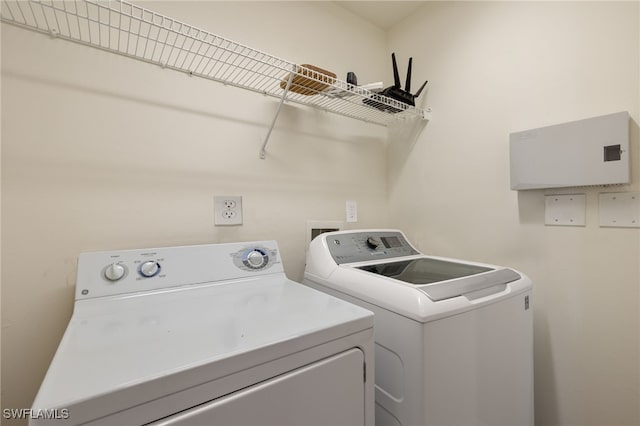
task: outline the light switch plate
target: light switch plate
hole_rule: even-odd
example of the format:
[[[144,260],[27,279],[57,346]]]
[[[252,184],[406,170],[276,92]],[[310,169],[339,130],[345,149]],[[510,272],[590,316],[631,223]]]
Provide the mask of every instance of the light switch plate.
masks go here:
[[[568,195],[545,195],[545,224],[553,226],[586,226],[586,198],[585,194],[570,194]]]
[[[358,220],[357,207],[357,201],[355,200],[347,200],[346,203],[346,222],[357,222]]]
[[[601,227],[621,227],[640,228],[640,192],[620,192],[616,193],[601,193],[599,196],[599,218]]]

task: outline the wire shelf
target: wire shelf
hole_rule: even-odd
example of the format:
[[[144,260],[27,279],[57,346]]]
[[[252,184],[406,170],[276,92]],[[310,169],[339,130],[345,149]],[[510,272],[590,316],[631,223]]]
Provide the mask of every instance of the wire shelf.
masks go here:
[[[410,118],[426,118],[425,111],[328,76],[314,69],[295,64],[125,1],[117,0],[2,0],[1,19],[5,22],[171,69],[297,103],[368,122],[386,126]]]

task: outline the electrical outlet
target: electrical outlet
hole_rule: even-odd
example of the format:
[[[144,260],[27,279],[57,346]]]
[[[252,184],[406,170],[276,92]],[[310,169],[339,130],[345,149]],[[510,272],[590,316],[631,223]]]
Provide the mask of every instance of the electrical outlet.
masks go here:
[[[242,196],[214,196],[214,223],[216,226],[239,225],[243,225],[242,210]]]

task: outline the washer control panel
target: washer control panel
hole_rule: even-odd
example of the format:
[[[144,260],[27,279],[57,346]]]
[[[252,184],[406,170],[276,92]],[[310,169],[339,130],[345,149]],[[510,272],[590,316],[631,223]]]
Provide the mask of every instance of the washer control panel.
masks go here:
[[[373,259],[386,259],[421,254],[411,246],[403,234],[399,231],[383,231],[373,230],[371,231],[352,231],[329,233],[323,236],[326,240],[326,244],[332,257],[337,264],[351,263],[365,261],[369,261]]]
[[[278,249],[276,241],[261,241],[263,242],[215,244],[106,252],[93,252],[81,254],[78,260],[78,273],[76,291],[76,299],[81,299],[124,294],[145,291],[153,291],[165,288],[236,279],[268,273],[285,273],[278,257]]]

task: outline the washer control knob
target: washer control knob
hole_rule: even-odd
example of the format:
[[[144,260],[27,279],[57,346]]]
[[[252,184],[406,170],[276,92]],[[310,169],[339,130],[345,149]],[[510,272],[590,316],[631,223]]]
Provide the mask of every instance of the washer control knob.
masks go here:
[[[254,269],[259,269],[267,265],[269,259],[267,254],[261,250],[257,249],[253,249],[246,254],[244,260],[244,264],[248,267]]]
[[[139,271],[141,275],[148,278],[152,277],[156,275],[160,272],[160,265],[158,262],[154,261],[145,261],[147,262],[143,262],[140,266]]]
[[[126,268],[122,264],[116,263],[107,266],[104,270],[104,277],[108,280],[113,282],[117,281],[121,279],[125,276],[126,272]]]
[[[373,249],[377,249],[381,244],[381,240],[377,237],[371,236],[369,236],[366,241],[367,246],[368,246]]]

